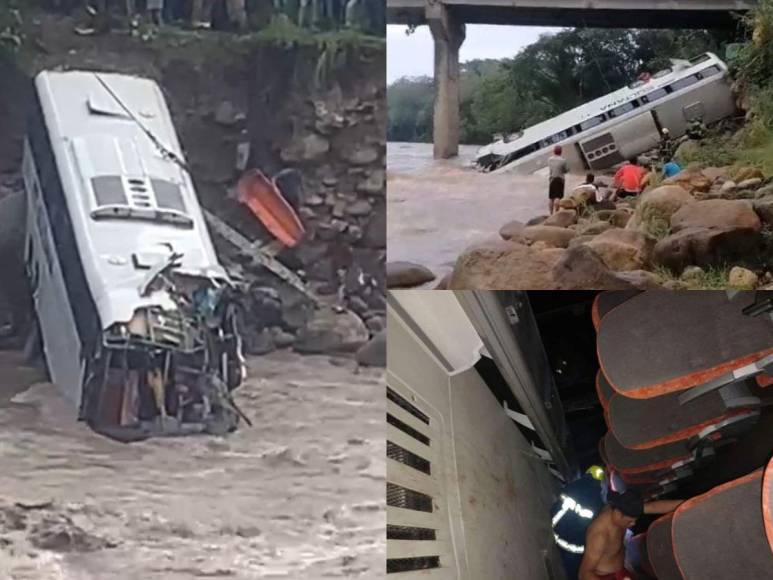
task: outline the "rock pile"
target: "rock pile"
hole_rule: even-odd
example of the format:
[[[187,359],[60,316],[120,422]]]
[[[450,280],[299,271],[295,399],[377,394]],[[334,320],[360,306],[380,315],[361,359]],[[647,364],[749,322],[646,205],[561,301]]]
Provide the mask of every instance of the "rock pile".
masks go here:
[[[480,244],[467,249],[458,259],[448,285],[452,289],[478,288],[493,289],[515,288],[552,289],[636,288],[644,289],[705,287],[709,272],[718,273],[729,287],[770,289],[773,276],[773,183],[754,167],[691,167],[634,199],[622,201],[607,209],[588,209],[587,199],[567,198],[554,216],[532,220],[527,225],[516,221],[505,224],[499,232],[503,242]]]

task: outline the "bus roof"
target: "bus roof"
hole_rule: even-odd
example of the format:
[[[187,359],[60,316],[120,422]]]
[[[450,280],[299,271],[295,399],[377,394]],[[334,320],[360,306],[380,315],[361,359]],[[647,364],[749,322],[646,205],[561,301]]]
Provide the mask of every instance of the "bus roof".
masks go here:
[[[45,71],[36,76],[35,83],[86,276],[105,328],[114,322],[129,320],[138,306],[156,304],[168,307],[175,306],[162,294],[142,298],[138,290],[147,272],[147,262],[160,262],[168,256],[170,247],[183,255],[180,272],[223,279],[227,277],[216,256],[190,176],[177,164],[162,154],[142,128],[146,129],[168,150],[182,160],[183,155],[166,102],[158,85],[152,80],[120,74],[73,71],[65,72]]]

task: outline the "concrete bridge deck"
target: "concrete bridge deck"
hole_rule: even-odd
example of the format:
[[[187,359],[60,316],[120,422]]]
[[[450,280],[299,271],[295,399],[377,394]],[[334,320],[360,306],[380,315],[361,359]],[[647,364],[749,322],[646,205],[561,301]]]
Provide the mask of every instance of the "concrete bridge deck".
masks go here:
[[[641,28],[726,28],[736,26],[736,20],[731,13],[747,10],[756,4],[755,0],[631,0],[433,0],[430,4],[442,5],[455,17],[466,23],[475,24],[528,25],[567,27],[571,26]],[[388,22],[392,24],[426,24],[426,0],[387,0]]]

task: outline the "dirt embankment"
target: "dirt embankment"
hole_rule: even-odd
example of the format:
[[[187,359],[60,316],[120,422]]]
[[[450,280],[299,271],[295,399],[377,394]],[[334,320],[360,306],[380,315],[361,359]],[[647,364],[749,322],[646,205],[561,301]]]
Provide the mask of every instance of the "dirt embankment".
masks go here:
[[[41,69],[85,69],[135,74],[157,80],[166,94],[203,205],[254,239],[266,239],[268,235],[245,208],[226,196],[242,172],[236,159],[247,152],[247,167],[258,167],[269,175],[289,166],[301,170],[304,188],[299,210],[308,235],[296,249],[284,251],[279,258],[293,269],[300,270],[318,294],[332,297],[343,294],[345,304],[361,318],[360,331],[378,332],[383,326],[386,231],[385,176],[384,45],[375,40],[332,39],[285,42],[206,31],[198,33],[168,29],[150,38],[119,32],[101,36],[82,37],[73,33],[75,22],[42,14],[28,23],[26,48],[16,65],[0,64],[0,190],[18,190],[25,112],[31,92],[30,78]],[[253,286],[257,311],[267,307],[276,326],[257,330],[255,351],[272,350],[278,332],[284,345],[296,331],[310,320],[310,309],[301,307],[299,298],[272,275],[261,275]],[[233,258],[226,246],[218,246],[224,260]]]

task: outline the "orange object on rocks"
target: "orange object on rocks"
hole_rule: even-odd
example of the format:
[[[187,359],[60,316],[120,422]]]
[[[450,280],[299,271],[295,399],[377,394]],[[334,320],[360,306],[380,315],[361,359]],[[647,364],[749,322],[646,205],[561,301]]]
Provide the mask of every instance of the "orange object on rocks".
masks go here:
[[[252,169],[245,173],[238,182],[237,188],[239,201],[247,206],[273,235],[287,247],[295,247],[305,235],[305,230],[297,214],[284,197],[276,184],[257,169]]]

